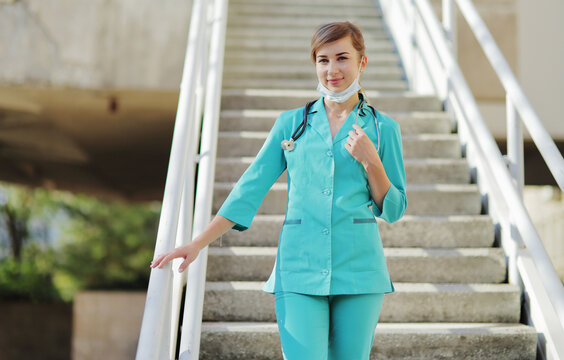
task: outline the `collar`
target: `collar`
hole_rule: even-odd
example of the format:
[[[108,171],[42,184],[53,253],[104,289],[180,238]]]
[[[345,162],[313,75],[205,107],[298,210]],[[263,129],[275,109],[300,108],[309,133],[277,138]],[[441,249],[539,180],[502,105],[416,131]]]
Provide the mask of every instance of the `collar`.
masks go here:
[[[348,137],[348,132],[351,130],[355,120],[356,114],[360,100],[357,103],[335,136],[335,138],[332,138],[327,115],[322,96],[313,104],[308,113],[308,119],[307,123],[319,134],[327,145],[331,148],[338,142]],[[365,104],[363,108],[365,115],[359,114],[357,121],[357,124],[362,128],[366,128],[366,120],[367,112],[371,114],[370,110]]]

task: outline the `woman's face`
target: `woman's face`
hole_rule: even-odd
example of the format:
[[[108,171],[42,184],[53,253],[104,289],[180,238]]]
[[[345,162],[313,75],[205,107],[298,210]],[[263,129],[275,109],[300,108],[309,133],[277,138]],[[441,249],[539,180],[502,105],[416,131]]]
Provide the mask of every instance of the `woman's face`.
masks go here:
[[[350,36],[345,37],[330,43],[328,43],[319,48],[316,54],[316,70],[318,79],[322,84],[331,91],[338,92],[345,90],[354,80],[359,73],[359,64],[363,70],[366,65],[366,56],[362,60],[362,65],[360,65],[360,56],[358,52],[354,47]]]

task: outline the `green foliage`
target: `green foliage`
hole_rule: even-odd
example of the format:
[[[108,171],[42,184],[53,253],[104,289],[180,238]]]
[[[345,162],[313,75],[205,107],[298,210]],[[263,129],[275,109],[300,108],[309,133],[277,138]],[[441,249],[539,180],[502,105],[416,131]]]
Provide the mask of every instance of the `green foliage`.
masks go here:
[[[91,289],[146,289],[150,273],[149,264],[154,252],[154,246],[158,224],[160,207],[156,204],[145,204],[132,206],[118,202],[107,203],[82,196],[76,196],[65,204],[71,218],[61,233],[62,246],[59,263],[60,269],[76,280],[80,288]]]
[[[14,258],[5,258],[0,260],[0,299],[5,300],[25,300],[49,302],[52,301],[60,301],[61,297],[53,282],[54,259],[55,255],[53,250],[42,250],[35,244],[31,244],[25,247],[20,262]]]
[[[115,201],[102,201],[86,196],[42,189],[30,189],[0,183],[0,263],[0,300],[68,301],[72,299],[74,292],[81,289],[146,289],[150,272],[149,263],[153,256],[161,203],[156,202],[132,205]],[[13,231],[13,224],[17,224],[19,231]],[[19,256],[14,252],[14,248],[19,249]]]

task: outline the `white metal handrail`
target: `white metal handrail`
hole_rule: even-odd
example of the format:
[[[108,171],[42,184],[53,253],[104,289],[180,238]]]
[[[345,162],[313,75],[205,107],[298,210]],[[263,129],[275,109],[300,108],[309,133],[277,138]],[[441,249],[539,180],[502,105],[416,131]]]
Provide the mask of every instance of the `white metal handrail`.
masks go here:
[[[385,19],[398,46],[410,82],[416,90],[437,93],[457,120],[462,143],[466,148],[467,160],[477,169],[479,190],[487,196],[490,212],[502,229],[502,245],[509,261],[509,281],[522,286],[528,320],[539,332],[539,353],[546,358],[564,358],[564,289],[544,248],[522,201],[522,134],[516,120],[515,109],[519,112],[539,150],[543,146],[543,155],[561,188],[564,169],[562,157],[523,93],[493,39],[469,0],[455,0],[461,9],[464,16],[471,26],[505,88],[507,93],[509,147],[512,177],[505,164],[502,156],[478,109],[476,102],[453,55],[456,48],[455,36],[454,12],[452,0],[443,0],[443,17],[444,27],[439,23],[428,0],[380,0]]]
[[[460,10],[474,34],[486,56],[503,86],[506,92],[508,118],[515,119],[516,112],[520,115],[533,140],[561,190],[564,191],[564,160],[553,140],[542,124],[538,116],[523,91],[492,36],[470,0],[442,0],[447,3],[456,2]],[[518,137],[508,138],[508,149],[518,147],[517,142],[523,143],[522,135]],[[516,171],[522,174],[523,162]],[[507,126],[510,133],[512,126]],[[451,10],[454,11],[452,4]]]
[[[214,11],[212,21],[209,67],[205,99],[203,125],[195,203],[198,210],[194,215],[194,234],[200,234],[210,222],[216,159],[223,67],[228,0],[215,0]],[[208,248],[207,246],[201,250],[199,255],[190,266],[191,270],[188,274],[188,287],[186,295],[179,360],[197,360],[199,355],[202,315],[207,263]]]
[[[221,90],[227,9],[227,0],[194,0],[191,16],[190,26],[169,163],[155,248],[155,255],[167,252],[193,238],[202,231],[210,220],[215,164]],[[207,247],[200,252],[198,258],[180,275],[175,271],[182,260],[178,259],[160,269],[153,269],[151,273],[137,350],[136,359],[174,359],[179,345],[179,359],[198,359],[207,255]],[[180,344],[177,338],[182,289],[187,276],[188,280]],[[198,179],[194,187],[195,161],[199,161]],[[202,143],[199,156],[195,156],[200,136]],[[202,109],[205,113],[201,135]],[[199,210],[194,216],[194,207]],[[194,205],[194,190],[196,197]]]

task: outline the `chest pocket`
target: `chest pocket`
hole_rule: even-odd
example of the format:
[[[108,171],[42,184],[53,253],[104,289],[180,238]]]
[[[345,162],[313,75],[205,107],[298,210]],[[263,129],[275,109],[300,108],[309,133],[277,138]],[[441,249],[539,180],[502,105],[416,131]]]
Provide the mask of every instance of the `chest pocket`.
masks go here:
[[[367,177],[366,172],[363,167],[361,163],[354,158],[345,147],[346,139],[341,141],[335,145],[338,149],[339,157],[335,159],[336,161],[336,166],[340,168],[340,172],[345,174],[353,178],[362,179],[367,182]]]
[[[323,166],[324,162],[322,156],[325,156],[328,150],[327,146],[309,124],[308,124],[304,132],[296,142],[293,150],[284,150],[284,154],[286,161],[288,174],[291,182],[295,184],[305,185],[312,184],[312,180],[316,178],[322,177],[327,170]]]

